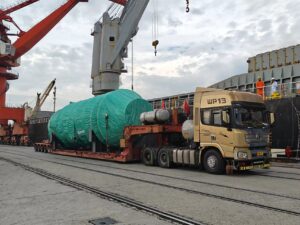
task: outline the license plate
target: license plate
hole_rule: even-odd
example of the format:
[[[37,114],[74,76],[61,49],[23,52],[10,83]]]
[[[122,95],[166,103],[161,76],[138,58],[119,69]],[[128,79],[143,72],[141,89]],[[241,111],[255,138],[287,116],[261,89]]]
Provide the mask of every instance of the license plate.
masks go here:
[[[263,156],[264,154],[264,152],[257,152],[257,156]]]

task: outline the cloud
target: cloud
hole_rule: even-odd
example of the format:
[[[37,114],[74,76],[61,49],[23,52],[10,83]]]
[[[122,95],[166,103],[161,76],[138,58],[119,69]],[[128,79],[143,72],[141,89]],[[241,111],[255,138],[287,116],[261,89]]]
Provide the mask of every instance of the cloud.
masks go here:
[[[185,13],[185,1],[164,0],[166,1],[151,1],[140,23],[140,29],[134,40],[134,82],[135,90],[147,99],[186,92],[192,92],[196,86],[207,86],[234,75],[247,71],[247,58],[260,53],[292,45],[298,44],[300,28],[300,5],[291,0],[282,1],[278,0],[270,1],[255,0],[251,1],[244,0],[238,1],[233,0],[223,1],[212,0],[190,1],[190,13]],[[36,92],[41,92],[53,78],[57,78],[57,103],[59,109],[71,101],[76,101],[91,97],[90,76],[93,39],[90,35],[94,22],[98,20],[110,3],[109,1],[90,0],[89,3],[80,3],[39,43],[27,54],[22,57],[22,66],[16,69],[20,72],[20,79],[11,83],[11,88],[8,94],[8,102],[19,105],[27,101],[34,103]],[[66,0],[53,1],[39,0],[41,1],[12,14],[17,23],[25,30],[27,30]],[[159,34],[158,56],[154,56],[152,28],[153,7],[157,10]],[[121,75],[123,88],[131,88],[131,72]],[[52,109],[52,99],[50,95],[43,109]],[[125,60],[130,72],[131,58]],[[7,0],[3,2],[9,5],[12,1]]]
[[[171,27],[177,27],[182,25],[184,23],[179,20],[180,19],[169,17],[168,20],[168,25]]]
[[[69,102],[69,101],[85,99],[92,96],[90,92],[91,92],[89,85],[90,81],[90,77],[91,55],[89,50],[91,47],[90,43],[84,43],[78,48],[73,48],[67,45],[51,45],[42,49],[38,47],[27,55],[29,57],[24,57],[23,64],[19,71],[20,75],[20,79],[12,84],[9,93],[12,92],[9,96],[9,100],[17,101],[23,99],[30,98],[31,103],[34,103],[35,96],[36,92],[42,92],[47,86],[50,81],[56,78],[57,94],[57,103],[59,107],[61,107]],[[52,105],[50,97],[47,102],[47,107],[45,108],[51,109]],[[28,90],[25,93],[24,90]],[[23,102],[19,102],[20,105]]]

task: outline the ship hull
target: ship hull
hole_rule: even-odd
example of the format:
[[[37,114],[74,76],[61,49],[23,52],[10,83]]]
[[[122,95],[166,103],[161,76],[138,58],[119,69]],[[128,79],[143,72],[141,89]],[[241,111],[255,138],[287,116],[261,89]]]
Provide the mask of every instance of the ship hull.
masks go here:
[[[266,101],[266,106],[269,111],[274,112],[275,116],[275,122],[272,127],[272,148],[284,149],[288,146],[295,150],[299,148],[298,143],[299,130],[298,119],[300,119],[299,115],[300,109],[300,96],[295,97],[270,100]]]

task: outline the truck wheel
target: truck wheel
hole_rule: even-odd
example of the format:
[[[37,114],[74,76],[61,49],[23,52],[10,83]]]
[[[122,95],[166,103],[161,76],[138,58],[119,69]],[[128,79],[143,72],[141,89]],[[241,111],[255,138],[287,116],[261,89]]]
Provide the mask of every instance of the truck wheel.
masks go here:
[[[204,159],[203,164],[206,171],[210,173],[219,174],[224,173],[225,166],[225,162],[223,158],[220,154],[220,153],[215,150],[208,150],[204,155]]]
[[[144,150],[143,148],[142,155],[142,160],[145,165],[148,165],[153,166],[155,161],[154,156],[154,149],[152,148],[145,148]]]
[[[164,148],[160,149],[160,150],[158,154],[158,162],[159,166],[165,168],[169,168],[171,167],[170,156],[168,149]]]

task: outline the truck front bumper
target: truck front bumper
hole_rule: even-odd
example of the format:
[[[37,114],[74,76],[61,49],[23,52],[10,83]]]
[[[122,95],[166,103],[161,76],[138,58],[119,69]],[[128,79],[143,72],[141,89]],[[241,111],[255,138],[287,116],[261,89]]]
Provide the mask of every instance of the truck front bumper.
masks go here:
[[[233,165],[234,163],[234,169],[242,171],[247,170],[258,168],[266,168],[264,169],[270,168],[270,159],[268,158],[260,158],[262,159],[245,160],[234,160]]]

